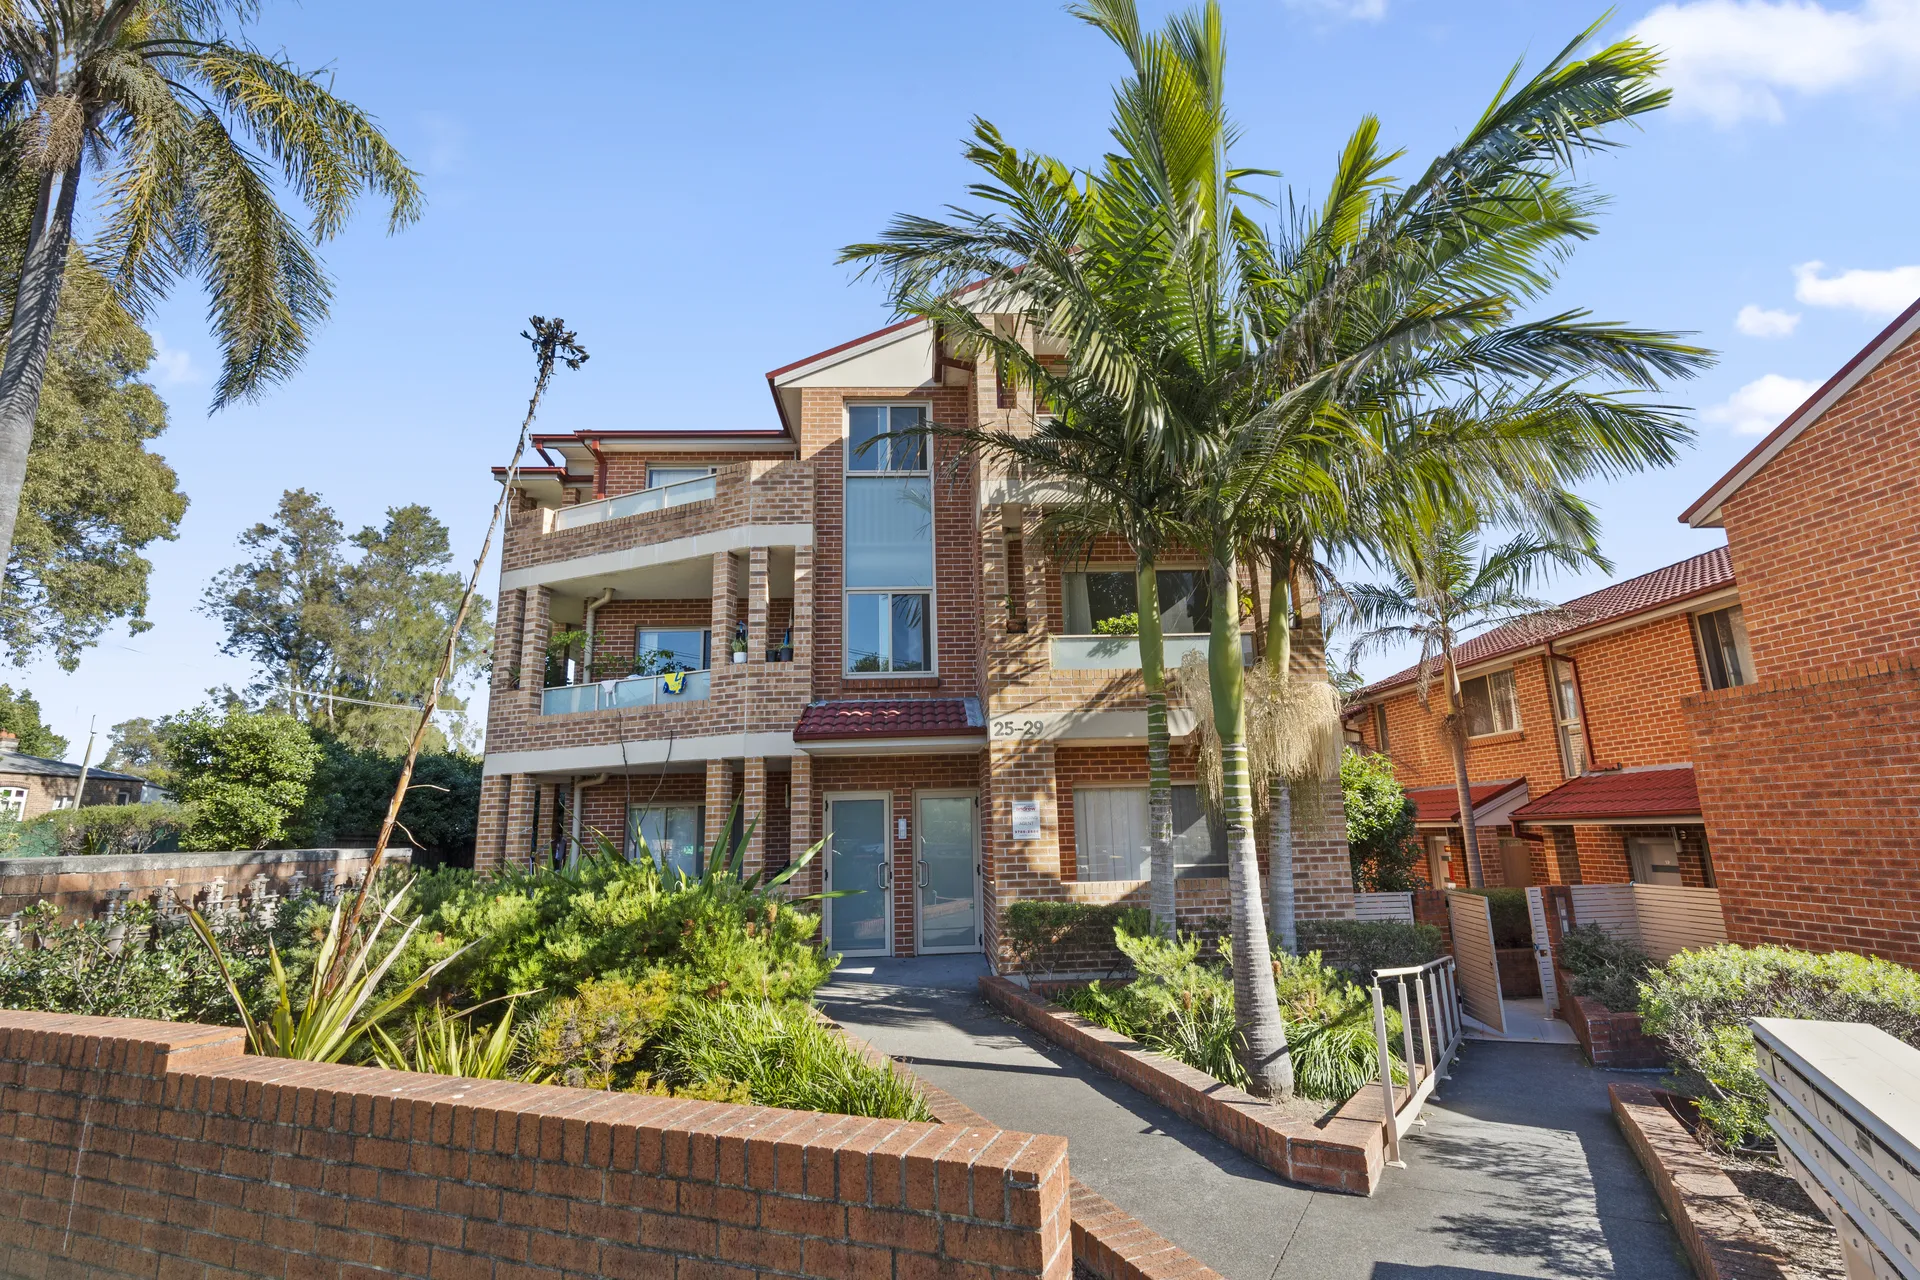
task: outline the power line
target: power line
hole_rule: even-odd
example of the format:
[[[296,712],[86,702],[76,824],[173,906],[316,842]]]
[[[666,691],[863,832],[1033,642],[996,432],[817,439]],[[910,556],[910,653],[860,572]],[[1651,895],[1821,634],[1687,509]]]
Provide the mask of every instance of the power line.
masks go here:
[[[330,703],[341,702],[380,708],[405,710],[417,713],[425,709],[418,704],[398,704],[366,700],[322,691],[305,690],[290,686],[273,685],[268,687],[297,695],[326,700]],[[436,707],[436,711],[451,711],[448,707]]]

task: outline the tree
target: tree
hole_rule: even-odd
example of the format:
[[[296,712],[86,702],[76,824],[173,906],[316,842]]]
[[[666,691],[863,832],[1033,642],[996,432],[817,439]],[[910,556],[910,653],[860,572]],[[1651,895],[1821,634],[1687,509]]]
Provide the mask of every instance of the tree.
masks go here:
[[[338,738],[320,737],[322,756],[291,837],[303,845],[322,846],[373,842],[403,765],[399,754],[364,750]],[[398,821],[403,834],[426,855],[422,864],[466,863],[471,855],[477,830],[481,761],[477,756],[437,752],[420,755]]]
[[[1701,365],[1706,354],[1665,334],[1588,321],[1583,312],[1521,320],[1521,312],[1552,285],[1554,264],[1591,231],[1592,197],[1564,179],[1574,158],[1609,146],[1605,128],[1665,104],[1653,53],[1630,40],[1578,57],[1586,31],[1529,81],[1511,78],[1465,138],[1404,187],[1393,182],[1371,118],[1354,131],[1319,210],[1299,210],[1275,232],[1254,220],[1253,171],[1229,162],[1235,131],[1224,106],[1224,43],[1216,5],[1174,16],[1160,34],[1143,35],[1131,0],[1091,0],[1074,11],[1111,38],[1130,64],[1114,98],[1113,151],[1088,172],[1012,147],[990,123],[977,122],[968,156],[984,175],[971,191],[993,207],[940,219],[897,217],[877,244],[851,246],[845,256],[885,269],[897,310],[934,319],[943,332],[1019,371],[1049,400],[1060,378],[990,322],[1010,310],[1064,353],[1073,377],[1093,380],[1182,484],[1181,514],[1207,558],[1213,586],[1208,699],[1218,735],[1229,864],[1238,1047],[1255,1093],[1289,1094],[1292,1068],[1275,996],[1253,839],[1238,563],[1280,509],[1338,508],[1350,476],[1367,477],[1377,457],[1413,459],[1404,483],[1429,503],[1479,492],[1525,495],[1672,459],[1687,430],[1673,413],[1636,397]],[[1407,447],[1432,435],[1457,439],[1452,451]],[[1472,411],[1517,383],[1498,414]]]
[[[148,718],[133,718],[113,725],[109,731],[109,748],[102,761],[102,768],[142,777],[163,788],[171,789],[174,784],[160,725]]]
[[[1470,885],[1485,885],[1471,795],[1466,743],[1472,726],[1463,698],[1456,657],[1458,646],[1474,632],[1525,620],[1544,620],[1554,606],[1525,592],[1551,568],[1612,567],[1588,544],[1534,534],[1521,535],[1484,554],[1477,554],[1481,528],[1471,514],[1450,513],[1414,523],[1383,541],[1382,557],[1394,577],[1388,584],[1356,584],[1349,589],[1353,622],[1363,630],[1351,647],[1355,660],[1370,650],[1411,642],[1419,651],[1417,694],[1423,707],[1431,709],[1431,688],[1437,680],[1442,693],[1440,728],[1451,754]]]
[[[1375,753],[1364,753],[1348,748],[1342,754],[1340,770],[1348,842],[1356,889],[1369,892],[1399,892],[1419,887],[1413,869],[1421,857],[1415,827],[1415,806],[1405,795],[1389,758]]]
[[[289,818],[302,808],[322,752],[306,727],[297,720],[281,714],[230,710],[220,717],[203,708],[163,719],[158,734],[172,768],[179,801],[193,812],[191,824],[181,840],[184,848],[199,850],[245,850],[269,847],[285,838]]]
[[[101,257],[120,297],[138,313],[184,275],[201,280],[211,296],[210,316],[225,359],[213,406],[254,395],[299,367],[313,326],[325,316],[330,288],[314,247],[340,231],[354,205],[368,190],[387,201],[390,230],[414,220],[422,206],[416,176],[368,116],[281,57],[261,53],[227,30],[256,16],[259,0],[99,0],[86,4],[5,5],[0,16],[0,163],[37,184],[0,377],[0,554],[10,552],[84,182],[94,182],[100,196]],[[275,164],[312,216],[304,230],[282,209],[266,161]]]
[[[67,739],[54,733],[43,721],[40,704],[30,692],[24,689],[17,693],[8,685],[0,684],[0,730],[17,736],[19,751],[25,754],[55,759],[63,758],[69,744]]]

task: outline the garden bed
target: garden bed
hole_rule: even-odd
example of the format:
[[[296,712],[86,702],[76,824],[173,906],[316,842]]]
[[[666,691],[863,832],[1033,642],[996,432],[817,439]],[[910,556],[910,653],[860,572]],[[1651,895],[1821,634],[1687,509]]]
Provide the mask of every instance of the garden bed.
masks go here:
[[[1144,1048],[1128,1038],[1048,1002],[1039,995],[1002,977],[983,977],[978,981],[984,997],[997,1009],[1210,1132],[1285,1179],[1314,1188],[1369,1196],[1379,1184],[1386,1157],[1383,1107],[1377,1089],[1364,1089],[1335,1108],[1301,1099],[1281,1104],[1257,1098],[1199,1071]]]
[[[1563,970],[1557,970],[1556,977],[1561,995],[1559,1014],[1569,1024],[1580,1043],[1590,1064],[1594,1067],[1631,1070],[1664,1068],[1670,1063],[1665,1045],[1644,1032],[1639,1012],[1613,1012],[1596,999],[1572,995],[1573,977]]]

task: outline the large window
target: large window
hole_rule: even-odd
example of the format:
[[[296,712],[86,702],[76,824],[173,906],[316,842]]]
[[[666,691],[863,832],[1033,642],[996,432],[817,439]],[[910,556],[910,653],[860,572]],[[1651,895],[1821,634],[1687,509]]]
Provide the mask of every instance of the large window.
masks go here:
[[[708,466],[695,467],[679,466],[649,466],[647,473],[647,488],[656,488],[706,478],[715,474],[715,468]]]
[[[1512,671],[1507,670],[1461,682],[1461,691],[1466,713],[1469,737],[1475,737],[1516,731],[1521,727],[1517,697]]]
[[[845,497],[846,670],[851,673],[924,673],[934,670],[932,607],[934,564],[931,480],[925,436],[899,436],[928,425],[925,405],[860,405],[849,407]]]
[[[1148,791],[1147,787],[1075,788],[1075,839],[1079,881],[1146,880],[1150,875],[1150,846],[1148,820]],[[1177,875],[1184,877],[1225,877],[1227,864],[1224,827],[1208,821],[1197,786],[1188,784],[1173,786],[1173,849]]]
[[[637,859],[643,846],[658,866],[671,877],[676,871],[694,879],[702,874],[704,836],[703,809],[701,805],[646,806],[634,805],[629,810],[627,839],[629,859]]]
[[[1065,577],[1065,606],[1067,634],[1136,633],[1138,628],[1138,587],[1135,573],[1129,569],[1067,573]],[[1199,569],[1161,569],[1156,574],[1163,634],[1203,634],[1210,629],[1210,581],[1207,571]]]
[[[670,630],[640,628],[635,630],[634,661],[633,670],[635,675],[654,675],[668,672],[704,670],[711,666],[710,631],[703,629]]]
[[[1571,663],[1555,660],[1553,664],[1554,676],[1554,701],[1557,731],[1562,758],[1564,776],[1570,779],[1580,776],[1586,770],[1585,742],[1575,670]]]
[[[1696,616],[1703,671],[1709,688],[1715,690],[1744,685],[1753,678],[1753,669],[1741,607],[1735,606]]]
[[[27,795],[26,788],[6,787],[0,789],[0,815],[8,816],[15,820],[23,820]]]

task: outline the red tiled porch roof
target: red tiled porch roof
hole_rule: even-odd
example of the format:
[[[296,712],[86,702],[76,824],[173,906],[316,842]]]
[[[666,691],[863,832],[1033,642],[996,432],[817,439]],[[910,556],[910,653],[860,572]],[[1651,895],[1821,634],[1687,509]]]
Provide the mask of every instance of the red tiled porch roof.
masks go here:
[[[1633,819],[1694,817],[1701,813],[1693,769],[1690,764],[1588,774],[1571,780],[1514,811],[1511,817],[1514,822],[1604,822]]]
[[[984,735],[985,722],[976,698],[920,699],[854,700],[815,703],[805,708],[793,733],[794,742],[847,740],[864,738],[887,739],[920,737],[933,738]]]
[[[1456,788],[1451,785],[1444,786],[1407,789],[1404,795],[1416,805],[1416,823],[1420,825],[1458,824],[1459,808]],[[1470,801],[1476,811],[1488,802],[1526,784],[1523,778],[1470,784]]]

